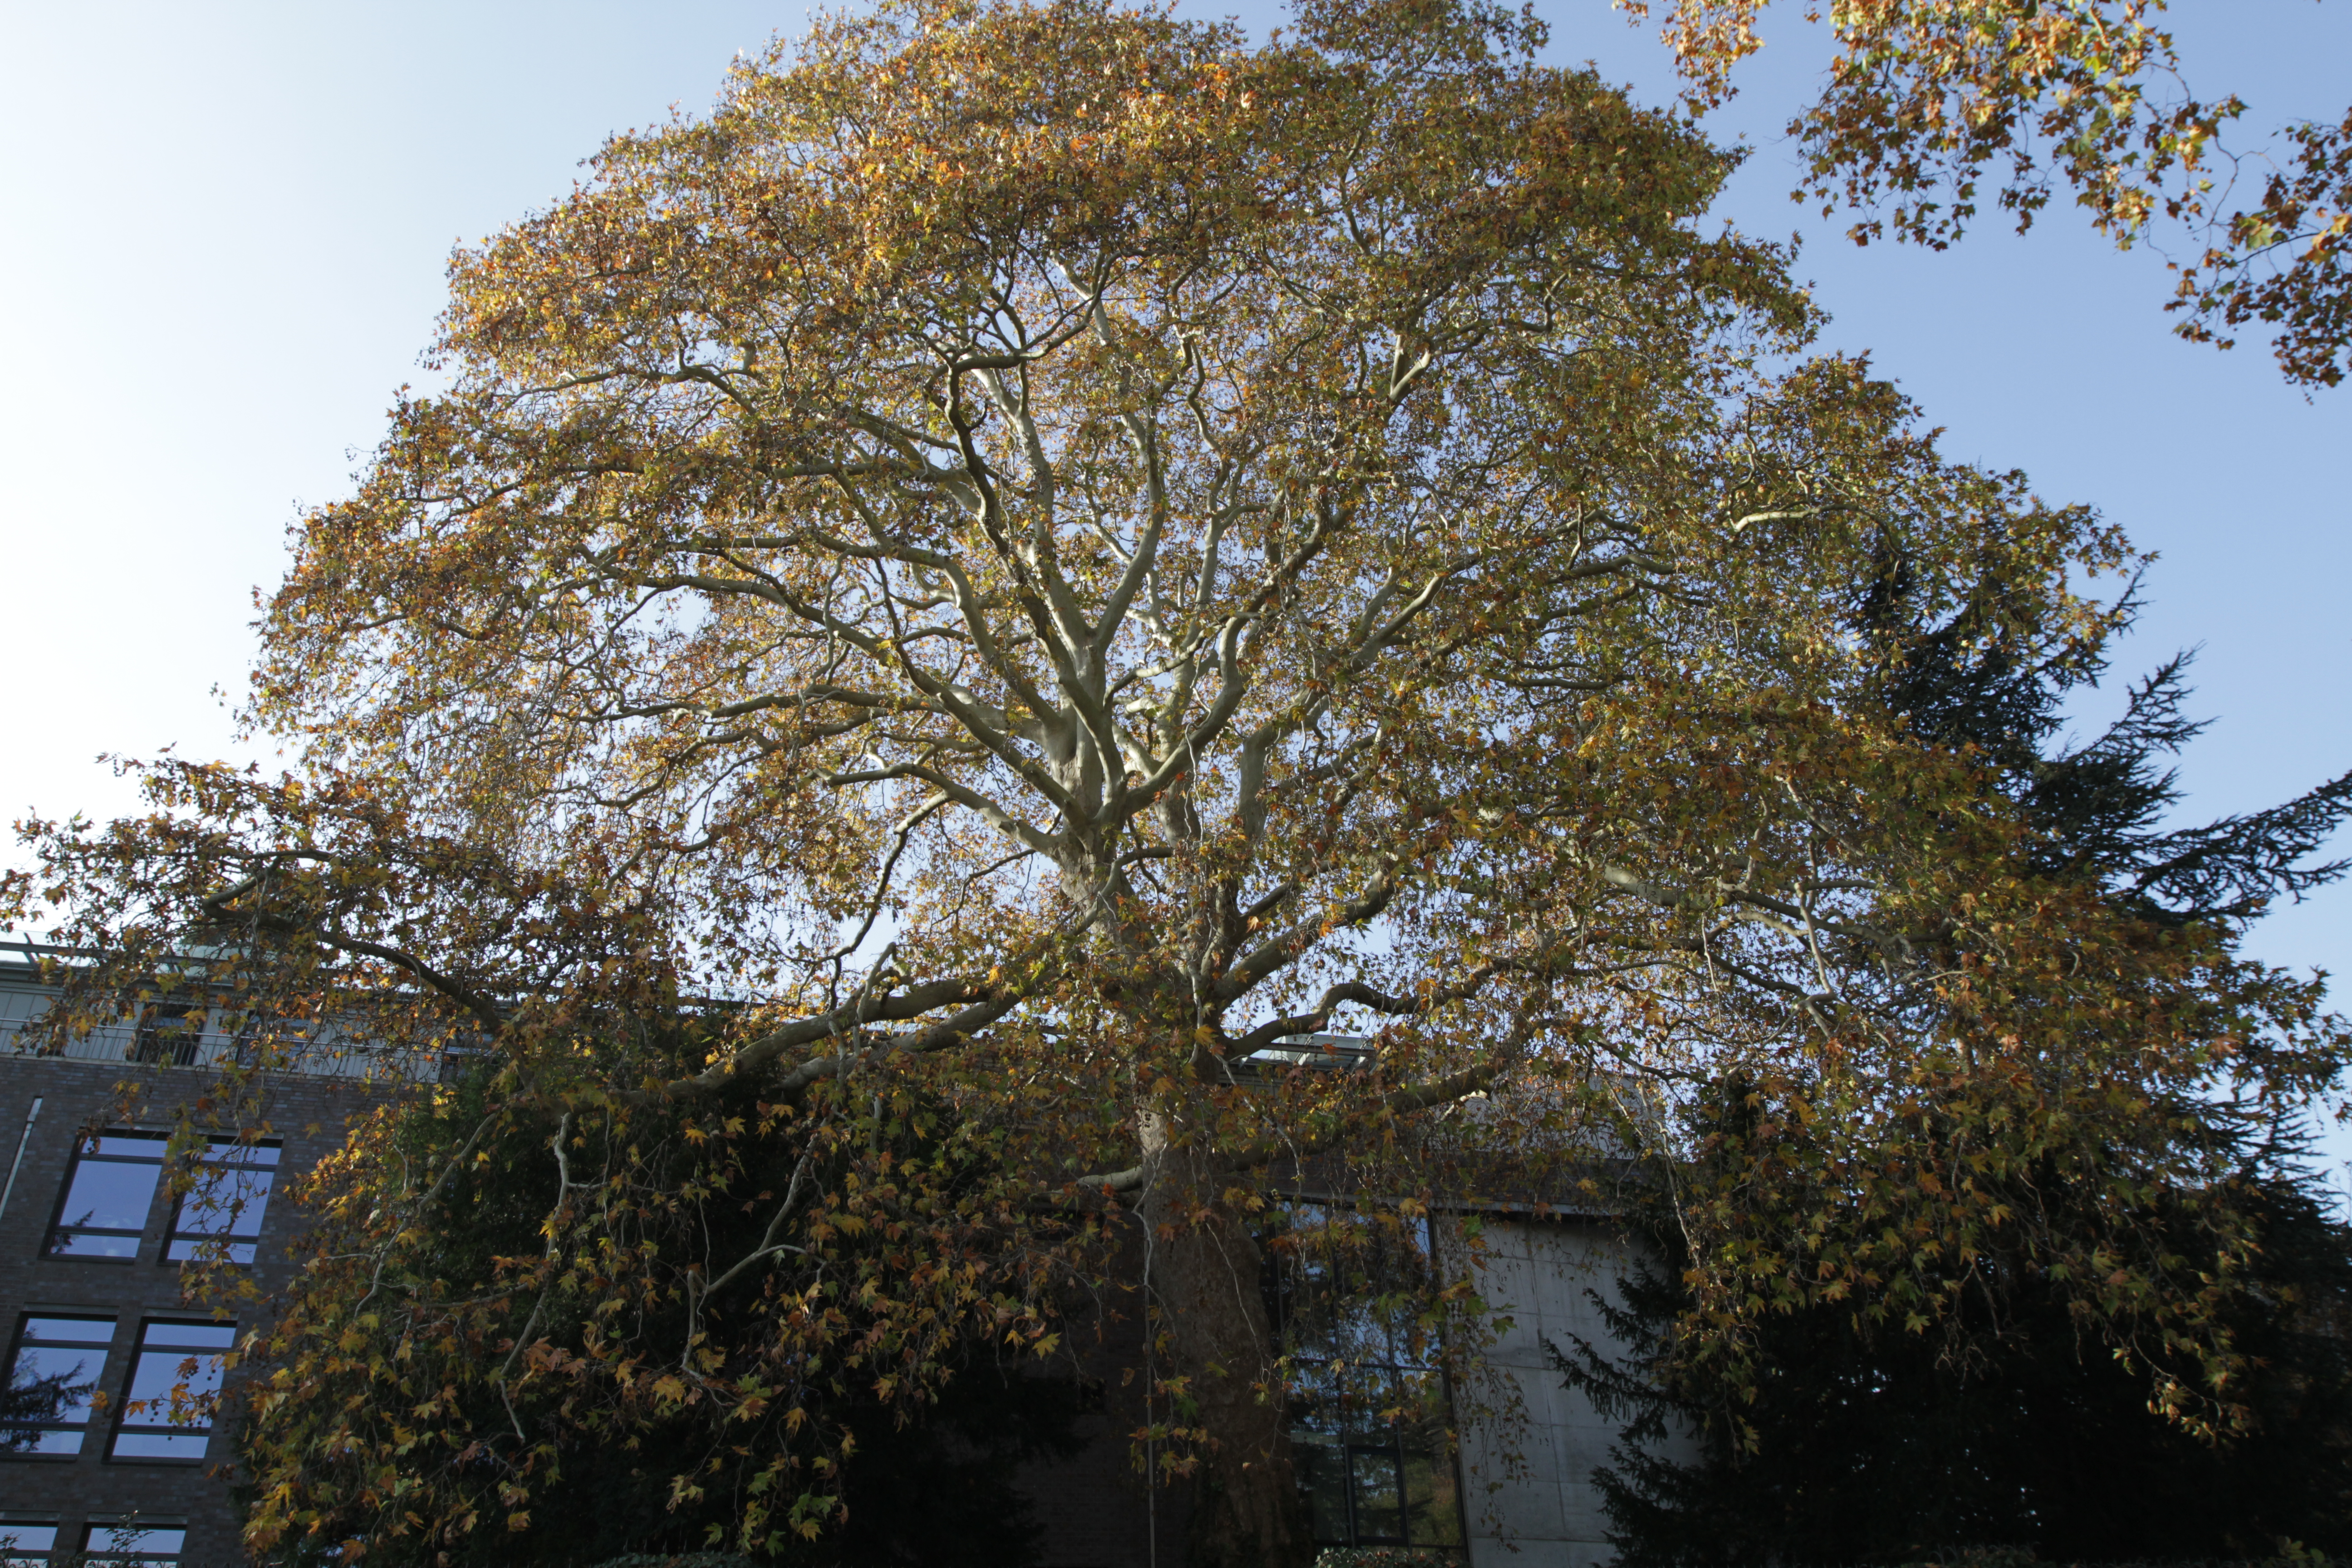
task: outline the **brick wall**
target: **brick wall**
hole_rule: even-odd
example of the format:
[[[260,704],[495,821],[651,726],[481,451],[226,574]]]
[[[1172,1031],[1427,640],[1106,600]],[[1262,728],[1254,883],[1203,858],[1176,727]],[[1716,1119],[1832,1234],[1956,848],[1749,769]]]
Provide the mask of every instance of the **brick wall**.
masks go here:
[[[15,1184],[0,1215],[0,1330],[11,1348],[28,1312],[113,1318],[98,1384],[114,1407],[93,1415],[77,1456],[0,1455],[0,1511],[54,1517],[59,1552],[79,1545],[86,1521],[130,1516],[188,1529],[182,1568],[220,1568],[243,1562],[228,1505],[226,1422],[216,1423],[201,1461],[116,1458],[107,1452],[143,1321],[155,1317],[205,1318],[183,1303],[178,1266],[162,1259],[175,1205],[160,1181],[131,1259],[61,1258],[44,1255],[78,1140],[93,1129],[166,1126],[171,1108],[208,1078],[205,1069],[0,1054],[0,1181],[23,1143]],[[338,1141],[346,1120],[377,1091],[358,1080],[289,1077],[269,1085],[270,1131],[282,1141],[279,1179],[306,1168]],[[253,1273],[265,1293],[284,1281],[296,1214],[279,1193],[267,1206]],[[140,1086],[128,1117],[121,1113],[118,1083],[130,1077]],[[27,1116],[37,1098],[39,1113],[26,1136]]]

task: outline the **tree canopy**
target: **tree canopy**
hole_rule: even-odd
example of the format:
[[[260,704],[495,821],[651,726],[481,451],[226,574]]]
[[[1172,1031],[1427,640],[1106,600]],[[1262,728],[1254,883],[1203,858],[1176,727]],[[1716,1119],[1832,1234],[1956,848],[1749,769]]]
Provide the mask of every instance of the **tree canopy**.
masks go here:
[[[1864,243],[1885,237],[1942,247],[1960,237],[1988,200],[2026,229],[2063,190],[2117,245],[2186,243],[2182,256],[2169,261],[2180,336],[2230,347],[2243,331],[2268,334],[2285,378],[2308,387],[2338,385],[2352,363],[2352,108],[2340,123],[2305,120],[2282,125],[2267,145],[2230,144],[2248,105],[2233,93],[2206,98],[2190,89],[2160,0],[1848,0],[1827,9],[1836,48],[1823,92],[1788,122],[1806,167],[1797,196],[1859,213],[1849,237]],[[1769,0],[1671,0],[1662,35],[1682,67],[1694,105],[1719,105],[1734,89],[1735,68],[1761,47],[1757,26]],[[1618,0],[1637,19],[1649,16],[1649,0]]]
[[[419,1560],[527,1545],[566,1474],[622,1445],[689,1511],[723,1496],[721,1545],[775,1550],[835,1525],[848,1400],[919,1410],[986,1343],[1050,1354],[1067,1313],[1141,1239],[1157,1359],[1151,1454],[1192,1478],[1201,1560],[1256,1565],[1299,1555],[1276,1342],[1257,1294],[1258,1215],[1310,1164],[1320,1186],[1406,1215],[1484,1180],[1465,1142],[1597,1183],[1596,1150],[1674,1161],[1689,1148],[1696,1087],[1746,1071],[1804,1137],[1738,1194],[1691,1192],[1695,1342],[1738,1347],[1776,1306],[1830,1299],[1928,1322],[1953,1310],[1951,1259],[2031,1247],[2095,1339],[2161,1348],[2151,1392],[2200,1428],[2235,1421],[2229,1306],[2253,1235],[2191,1110],[2217,1093],[2292,1103],[2333,1081],[2346,1044],[2313,984],[2240,962],[2210,921],[2150,922],[2021,851],[2037,829],[1976,755],[1902,712],[1859,598],[1898,559],[1909,612],[1938,623],[1970,605],[2035,645],[2101,645],[2121,612],[2075,592],[2133,563],[2118,532],[2002,475],[1945,461],[1905,400],[1859,362],[1805,356],[1812,315],[1776,250],[1706,223],[1729,155],[1583,72],[1541,65],[1531,20],[1458,0],[1313,0],[1277,40],[1102,4],[911,1],[839,19],[736,70],[716,111],[611,142],[573,195],[457,257],[436,357],[447,391],[404,398],[352,496],[310,513],[264,618],[254,721],[302,750],[286,778],[166,762],[145,819],[34,826],[40,867],[11,879],[12,919],[53,905],[62,938],[100,952],[42,1026],[81,1028],[165,974],[236,997],[257,1069],[329,1032],[477,1063],[467,1124],[413,1145],[387,1114],[310,1182],[318,1250],[254,1355],[249,1541]],[[447,1206],[488,1160],[540,1162],[536,1250],[448,1247]],[[1284,1070],[1267,1047],[1337,1026],[1374,1037],[1365,1071]],[[2006,1177],[2032,1169],[2086,1195],[2064,1213],[2011,1205]],[[2140,1223],[2137,1194],[2176,1192],[2199,1248]],[[204,1114],[263,1115],[257,1069],[237,1068]],[[1427,1310],[1475,1321],[1475,1292],[1456,1279]]]

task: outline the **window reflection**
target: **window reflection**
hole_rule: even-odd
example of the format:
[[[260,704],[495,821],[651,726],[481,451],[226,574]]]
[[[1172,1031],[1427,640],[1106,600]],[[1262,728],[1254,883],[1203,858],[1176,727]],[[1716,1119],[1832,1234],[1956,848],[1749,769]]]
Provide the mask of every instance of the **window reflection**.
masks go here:
[[[196,1172],[194,1183],[177,1205],[164,1258],[174,1261],[230,1262],[247,1266],[254,1261],[280,1152],[275,1145],[242,1145],[232,1141],[215,1141]]]
[[[70,1166],[46,1250],[49,1257],[129,1261],[136,1258],[162,1171],[166,1138],[161,1133],[111,1131],[82,1141]]]
[[[144,1324],[110,1455],[118,1458],[203,1460],[216,1410],[224,1367],[223,1353],[234,1345],[236,1328],[223,1323],[161,1321]]]
[[[0,1393],[0,1453],[68,1456],[80,1452],[95,1391],[114,1331],[113,1318],[29,1314],[21,1320],[9,1363],[5,1390]]]
[[[1435,1331],[1420,1318],[1428,1276],[1426,1226],[1380,1215],[1300,1205],[1287,1215],[1287,1228],[1270,1249],[1270,1306],[1290,1359],[1290,1424],[1294,1462],[1317,1544],[1458,1546],[1462,1538],[1444,1381]]]
[[[48,1568],[59,1530],[54,1515],[0,1513],[0,1568]]]

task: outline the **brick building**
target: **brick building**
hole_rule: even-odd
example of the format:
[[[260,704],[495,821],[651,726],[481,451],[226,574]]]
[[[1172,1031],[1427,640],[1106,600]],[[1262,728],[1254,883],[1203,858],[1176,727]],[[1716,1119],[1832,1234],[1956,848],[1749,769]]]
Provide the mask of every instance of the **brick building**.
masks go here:
[[[271,1083],[268,1141],[213,1148],[199,1188],[175,1201],[164,1178],[164,1127],[204,1068],[237,1047],[193,1006],[154,1005],[134,1023],[94,1031],[57,1057],[23,1050],[15,1037],[48,1002],[28,959],[0,952],[0,1306],[10,1405],[0,1415],[0,1538],[4,1568],[27,1568],[75,1559],[162,1568],[228,1568],[242,1561],[229,1502],[228,1443],[200,1396],[220,1384],[218,1355],[239,1328],[183,1300],[179,1264],[203,1248],[249,1268],[265,1295],[283,1281],[292,1217],[275,1190],[337,1143],[348,1116],[405,1079],[354,1044],[319,1047]],[[1623,1237],[1601,1216],[1546,1218],[1496,1212],[1485,1216],[1488,1245],[1480,1293],[1512,1322],[1472,1374],[1482,1384],[1420,1419],[1383,1419],[1421,1369],[1400,1342],[1359,1320],[1291,1329],[1329,1342],[1305,1354],[1294,1448],[1317,1540],[1328,1544],[1411,1544],[1452,1547],[1481,1568],[1593,1568],[1610,1557],[1591,1472],[1604,1461],[1615,1431],[1552,1370],[1546,1344],[1608,1337],[1586,1290],[1612,1291],[1624,1262]],[[1029,1466],[1019,1478],[1044,1527],[1043,1568],[1145,1568],[1182,1561],[1184,1496],[1146,1487],[1125,1437],[1145,1421],[1122,1371],[1140,1360],[1140,1312],[1111,1301],[1084,1386],[1096,1391],[1078,1427],[1087,1445],[1075,1458]]]
[[[219,1383],[218,1356],[238,1327],[182,1300],[179,1263],[207,1248],[251,1268],[265,1292],[283,1279],[289,1215],[275,1187],[337,1142],[345,1118],[379,1089],[353,1058],[325,1052],[270,1087],[271,1139],[256,1145],[215,1147],[201,1186],[175,1201],[163,1177],[167,1114],[202,1069],[236,1043],[205,1032],[200,1013],[152,1008],[142,1023],[94,1031],[58,1057],[21,1051],[16,1035],[47,1002],[27,954],[0,958],[0,1332],[6,1332],[9,1406],[0,1426],[0,1540],[14,1538],[0,1560],[14,1568],[87,1554],[90,1562],[221,1568],[242,1562],[223,1475],[230,1455],[202,1396]],[[126,1115],[122,1086],[137,1083]]]

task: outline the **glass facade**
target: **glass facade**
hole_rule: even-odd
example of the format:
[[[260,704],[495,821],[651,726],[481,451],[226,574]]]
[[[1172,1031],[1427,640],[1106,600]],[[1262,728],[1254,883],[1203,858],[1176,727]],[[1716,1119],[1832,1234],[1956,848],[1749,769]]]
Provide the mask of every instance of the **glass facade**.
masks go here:
[[[1459,1547],[1464,1533],[1438,1331],[1417,1314],[1427,1268],[1426,1234],[1416,1223],[1311,1205],[1297,1205],[1270,1250],[1270,1306],[1289,1359],[1289,1410],[1293,1458],[1318,1545]]]

